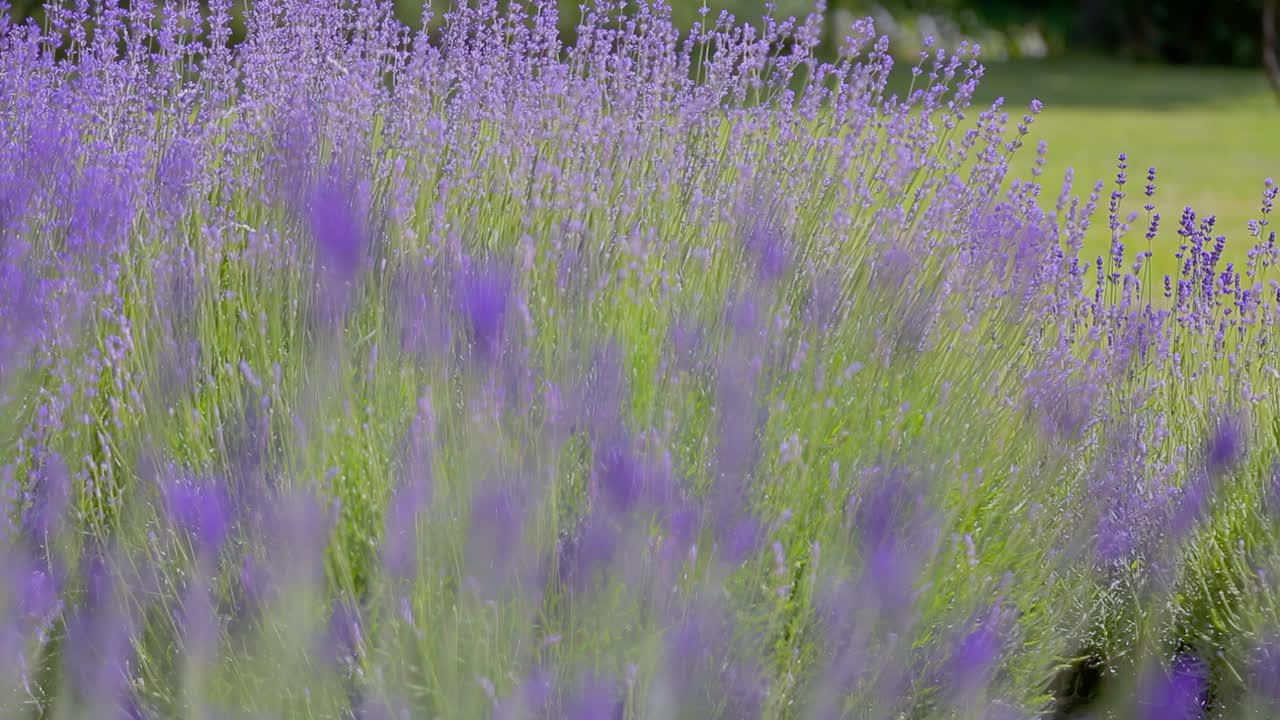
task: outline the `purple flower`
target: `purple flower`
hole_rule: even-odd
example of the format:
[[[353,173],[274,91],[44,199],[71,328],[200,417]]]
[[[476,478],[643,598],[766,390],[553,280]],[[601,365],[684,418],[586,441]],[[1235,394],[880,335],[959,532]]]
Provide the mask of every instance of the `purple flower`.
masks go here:
[[[513,490],[493,482],[490,487],[481,490],[472,498],[469,529],[465,548],[466,568],[476,588],[485,599],[492,600],[504,592],[518,570],[519,548],[524,532],[524,514],[521,500],[513,494]]]
[[[686,547],[692,543],[699,529],[700,515],[699,508],[690,501],[686,499],[671,511],[668,519],[669,541],[679,546]]]
[[[1260,700],[1266,703],[1275,710],[1280,710],[1280,646],[1273,635],[1255,649],[1249,674],[1250,691]]]
[[[425,482],[410,482],[402,485],[396,490],[388,504],[384,524],[383,553],[384,565],[393,578],[408,582],[418,575],[418,524],[429,503],[430,497],[429,489]]]
[[[1002,644],[998,626],[999,614],[998,608],[990,617],[982,621],[956,644],[947,663],[947,677],[951,691],[966,704],[978,693],[984,691],[991,681],[992,675],[998,663]]]
[[[471,333],[471,339],[477,352],[482,358],[491,360],[499,354],[508,311],[511,300],[512,282],[509,272],[495,265],[484,268],[460,272],[457,282],[460,311]]]
[[[59,590],[57,578],[49,568],[31,567],[27,573],[19,599],[19,605],[28,624],[32,626],[41,626],[50,621],[60,605]]]
[[[909,278],[915,262],[910,252],[903,248],[894,246],[882,251],[875,267],[875,275],[877,283],[888,292],[896,293],[902,291]]]
[[[717,535],[719,556],[722,562],[731,567],[740,565],[748,559],[757,551],[764,536],[763,528],[755,518],[748,516],[742,516],[734,518],[726,518],[719,523]]]
[[[1205,454],[1207,466],[1210,474],[1216,477],[1230,470],[1245,454],[1243,431],[1240,421],[1233,417],[1227,416],[1219,419],[1211,432],[1206,444]]]
[[[399,720],[410,717],[409,710],[404,706],[398,704],[394,705],[385,700],[362,695],[358,695],[352,699],[352,706],[351,713],[354,720]]]
[[[597,450],[596,468],[600,486],[611,509],[616,512],[626,512],[634,508],[641,495],[644,471],[637,459],[625,445],[619,442],[615,442]]]
[[[258,564],[253,555],[247,554],[242,556],[235,574],[231,592],[232,598],[232,628],[244,628],[250,625],[256,618],[260,609],[267,598],[266,582],[258,568]]]
[[[702,329],[696,325],[677,323],[670,328],[668,346],[677,370],[691,370],[695,367],[699,355],[704,349],[706,341]]]
[[[300,489],[264,496],[262,514],[256,518],[255,530],[260,541],[262,564],[258,566],[248,555],[244,566],[247,595],[251,603],[266,598],[279,597],[282,593],[310,591],[322,581],[324,569],[324,556],[328,540],[338,519],[341,507],[335,502],[325,502],[313,492]]]
[[[356,210],[356,187],[335,164],[322,178],[309,198],[308,217],[311,232],[316,244],[317,259],[322,268],[344,282],[353,279],[360,268],[366,243],[364,225]]]
[[[513,695],[498,703],[494,710],[493,720],[518,720],[529,717],[542,717],[545,709],[552,700],[556,685],[554,675],[545,669],[535,669],[524,678]]]
[[[52,452],[39,452],[29,477],[27,492],[31,502],[23,514],[23,526],[27,536],[41,546],[61,530],[71,498],[71,487],[69,471],[61,456]]]
[[[614,683],[602,678],[587,677],[582,681],[579,688],[566,702],[562,716],[566,720],[621,720],[624,716],[625,704]]]
[[[746,244],[747,249],[755,258],[759,275],[764,282],[769,283],[778,279],[786,269],[788,262],[785,240],[780,232],[769,224],[755,223],[749,233]]]
[[[1140,720],[1197,720],[1204,717],[1207,684],[1203,665],[1186,657],[1179,657],[1168,671],[1157,670],[1149,675],[1139,698],[1137,715]]]
[[[96,553],[85,560],[84,595],[77,608],[69,614],[64,642],[76,651],[64,655],[63,659],[68,677],[82,700],[91,707],[119,707],[118,702],[124,695],[132,658],[132,643],[134,631],[134,621],[121,601],[122,583],[115,568],[100,554]]]
[[[722,681],[725,697],[725,716],[750,720],[754,720],[763,716],[764,702],[768,694],[768,688],[759,669],[750,663],[742,661],[729,663],[722,674]]]
[[[899,528],[910,527],[915,511],[916,498],[912,495],[908,486],[909,472],[899,466],[886,470],[875,468],[869,476],[869,484],[860,496],[853,500],[853,526],[864,548],[873,549],[893,544],[898,538]]]
[[[174,527],[187,535],[198,549],[217,552],[230,531],[231,521],[229,503],[223,491],[211,484],[187,478],[180,477],[163,484],[161,490],[167,517]]]
[[[670,631],[665,639],[668,676],[668,681],[678,698],[683,696],[697,676],[705,656],[711,649],[711,644],[720,638],[708,638],[702,623],[695,617],[686,620]]]
[[[195,174],[198,170],[195,144],[190,138],[179,137],[161,151],[157,169],[158,199],[159,210],[170,213],[177,213],[183,209],[189,187]]]
[[[1280,520],[1280,461],[1276,461],[1271,464],[1269,471],[1269,480],[1262,489],[1262,508],[1275,520]]]
[[[357,609],[347,602],[335,601],[332,607],[326,632],[322,640],[321,655],[327,660],[335,662],[341,666],[355,663],[364,645],[364,636],[360,615]]]
[[[609,564],[613,562],[617,548],[617,528],[594,514],[587,518],[580,527],[561,537],[557,545],[557,560],[560,582],[578,592],[586,591]]]

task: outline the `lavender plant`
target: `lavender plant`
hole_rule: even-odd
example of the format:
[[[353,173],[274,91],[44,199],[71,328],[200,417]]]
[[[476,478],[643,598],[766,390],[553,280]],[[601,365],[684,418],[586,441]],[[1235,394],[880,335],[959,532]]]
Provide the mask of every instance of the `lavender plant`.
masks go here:
[[[1147,173],[1143,213],[1131,212],[1124,155],[1114,185],[1046,194],[1038,168],[1022,179],[1007,171],[1042,109],[969,108],[982,72],[977,45],[921,53],[906,95],[889,91],[893,58],[869,21],[854,23],[833,62],[817,58],[822,15],[747,23],[707,15],[682,35],[664,2],[603,0],[584,8],[571,47],[562,43],[556,2],[470,2],[410,33],[382,0],[291,0],[248,7],[244,42],[231,44],[232,3],[75,2],[49,8],[46,25],[0,23],[0,471],[6,501],[0,545],[0,708],[11,717],[186,717],[949,718],[1067,716],[1072,693],[1053,678],[1081,652],[1109,688],[1097,701],[1124,717],[1239,717],[1280,704],[1275,668],[1280,372],[1271,339],[1280,304],[1272,181],[1237,256],[1208,215],[1160,223],[1155,169]],[[1112,245],[1106,258],[1081,255],[1104,196]],[[1153,279],[1148,261],[1157,252],[1176,255],[1179,275]]]

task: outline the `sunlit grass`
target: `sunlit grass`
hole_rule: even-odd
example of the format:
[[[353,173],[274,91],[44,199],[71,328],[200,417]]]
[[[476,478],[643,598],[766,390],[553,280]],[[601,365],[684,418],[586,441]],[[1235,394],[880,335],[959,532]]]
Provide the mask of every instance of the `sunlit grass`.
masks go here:
[[[1025,177],[1034,160],[1034,144],[1041,139],[1050,144],[1043,180],[1047,197],[1056,195],[1058,183],[1068,168],[1075,170],[1076,190],[1086,195],[1093,181],[1105,180],[1101,208],[1114,185],[1118,153],[1128,154],[1129,175],[1122,215],[1132,210],[1141,214],[1127,240],[1130,250],[1145,250],[1146,214],[1142,195],[1147,167],[1157,167],[1156,211],[1163,217],[1152,268],[1158,275],[1177,272],[1170,244],[1177,239],[1173,231],[1184,207],[1190,205],[1201,215],[1216,214],[1218,231],[1229,238],[1226,258],[1240,262],[1249,247],[1247,221],[1257,218],[1264,179],[1280,175],[1280,103],[1259,71],[1152,66],[1100,60],[1061,61],[990,64],[975,101],[980,107],[1003,95],[1012,115],[1036,97],[1045,103],[1047,111],[1037,120],[1026,149],[1013,162],[1013,174]],[[1087,259],[1108,252],[1111,238],[1104,217],[1093,228],[1085,248]]]

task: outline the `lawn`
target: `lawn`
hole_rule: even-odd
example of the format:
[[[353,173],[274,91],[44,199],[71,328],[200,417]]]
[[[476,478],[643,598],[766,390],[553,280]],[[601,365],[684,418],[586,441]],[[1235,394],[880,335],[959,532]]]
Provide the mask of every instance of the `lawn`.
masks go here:
[[[1154,165],[1158,169],[1156,204],[1166,231],[1175,228],[1183,207],[1190,205],[1201,215],[1216,214],[1218,231],[1229,238],[1227,259],[1240,259],[1247,249],[1247,221],[1258,217],[1263,181],[1269,177],[1280,178],[1280,103],[1259,71],[1144,65],[1092,59],[1017,62],[990,65],[975,104],[985,105],[1003,96],[1013,118],[1036,97],[1047,107],[1036,122],[1026,149],[1014,162],[1014,172],[1027,173],[1034,160],[1034,143],[1042,138],[1049,143],[1045,178],[1046,192],[1056,194],[1058,182],[1068,168],[1074,169],[1078,189],[1086,192],[1089,184],[1099,179],[1108,181],[1101,203],[1103,211],[1116,173],[1117,154],[1127,153],[1129,169],[1127,209],[1142,211],[1146,169]],[[1111,241],[1104,217],[1095,226],[1085,253],[1090,257],[1106,253]],[[1132,249],[1145,249],[1145,219],[1140,219],[1128,242]],[[1172,253],[1156,253],[1154,269],[1159,273],[1174,272]],[[1164,232],[1162,243],[1173,243],[1177,236]]]

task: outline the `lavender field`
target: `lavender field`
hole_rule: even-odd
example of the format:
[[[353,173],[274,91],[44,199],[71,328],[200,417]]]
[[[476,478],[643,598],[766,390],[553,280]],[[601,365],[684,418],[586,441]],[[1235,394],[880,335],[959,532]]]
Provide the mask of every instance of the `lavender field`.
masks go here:
[[[1122,154],[1107,181],[1045,174],[1050,148],[1035,135],[1043,105],[970,107],[984,72],[978,46],[925,50],[905,91],[889,88],[893,57],[871,21],[855,22],[835,62],[818,58],[820,16],[743,21],[709,14],[685,34],[661,0],[600,0],[585,7],[571,47],[561,40],[556,2],[478,0],[408,31],[387,0],[282,0],[253,6],[243,42],[232,43],[232,3],[74,2],[48,8],[45,23],[16,24],[0,3],[0,718],[929,719],[1280,717],[1280,282],[1272,179],[1253,177],[1255,218],[1242,233],[1193,208],[1162,206],[1159,168],[1130,167]],[[1101,229],[1111,241],[1104,256],[1084,250]]]

